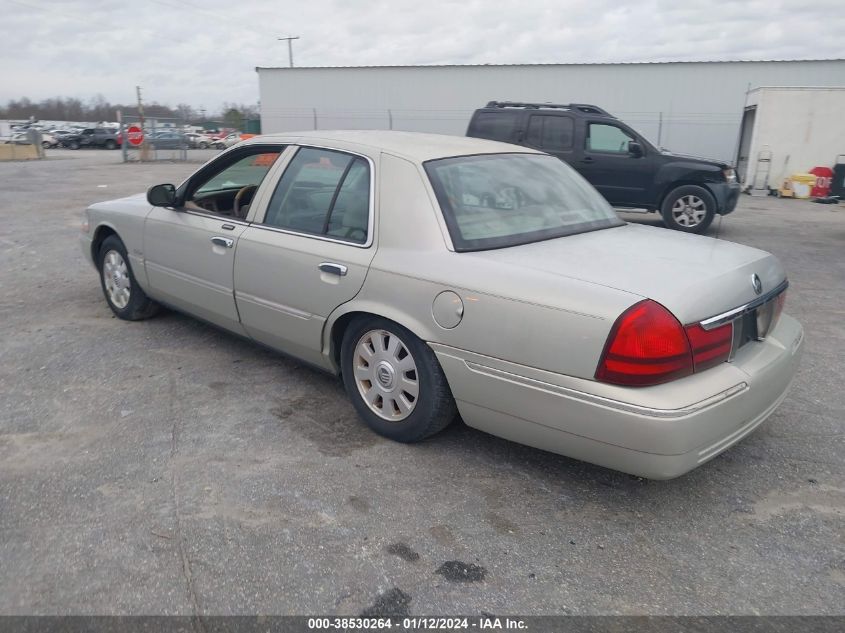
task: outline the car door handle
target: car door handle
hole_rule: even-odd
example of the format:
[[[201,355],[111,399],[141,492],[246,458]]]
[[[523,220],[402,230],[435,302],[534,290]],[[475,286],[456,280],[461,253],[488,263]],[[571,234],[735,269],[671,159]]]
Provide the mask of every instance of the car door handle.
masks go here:
[[[234,240],[230,238],[219,236],[211,236],[211,241],[214,245],[221,246],[227,248],[232,248],[234,244]]]
[[[586,157],[581,160],[582,163],[591,163],[595,162],[595,159],[591,157]]]
[[[333,274],[340,276],[345,276],[348,270],[347,266],[340,264],[328,262],[324,262],[318,265],[318,269],[322,272]]]

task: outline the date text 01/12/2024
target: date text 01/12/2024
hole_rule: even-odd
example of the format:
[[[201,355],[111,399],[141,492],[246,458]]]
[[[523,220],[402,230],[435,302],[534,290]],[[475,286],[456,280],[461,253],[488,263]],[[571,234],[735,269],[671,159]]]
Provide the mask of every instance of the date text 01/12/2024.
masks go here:
[[[310,630],[373,630],[397,628],[404,631],[443,630],[475,629],[482,630],[526,630],[527,626],[523,620],[516,618],[482,617],[475,618],[457,617],[459,618],[429,617],[375,618],[352,617],[354,618],[309,618],[307,625]]]

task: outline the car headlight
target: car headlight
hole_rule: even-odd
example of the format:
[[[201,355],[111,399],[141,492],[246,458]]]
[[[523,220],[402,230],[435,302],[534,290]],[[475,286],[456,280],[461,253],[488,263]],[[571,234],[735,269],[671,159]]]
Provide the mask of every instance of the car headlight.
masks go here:
[[[723,174],[725,179],[728,183],[737,183],[737,177],[735,169],[729,168],[723,170]]]

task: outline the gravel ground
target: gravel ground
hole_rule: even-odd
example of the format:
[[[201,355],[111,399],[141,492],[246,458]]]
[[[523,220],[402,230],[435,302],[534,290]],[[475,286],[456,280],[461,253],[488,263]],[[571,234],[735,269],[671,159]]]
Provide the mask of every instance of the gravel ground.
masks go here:
[[[44,162],[0,164],[0,614],[357,614],[391,607],[414,614],[845,614],[845,435],[845,206],[742,197],[738,211],[713,225],[709,234],[772,251],[785,262],[792,283],[786,308],[807,330],[803,365],[788,399],[756,433],[703,467],[673,482],[650,482],[501,440],[458,424],[423,444],[407,446],[381,439],[359,424],[338,380],[174,312],[140,324],[115,320],[104,303],[95,272],[81,257],[77,237],[81,212],[88,203],[135,193],[157,182],[178,182],[198,165],[173,163],[122,165],[117,152],[55,150]],[[629,220],[660,225],[654,216],[625,215]],[[212,157],[216,152],[191,152],[191,157]]]

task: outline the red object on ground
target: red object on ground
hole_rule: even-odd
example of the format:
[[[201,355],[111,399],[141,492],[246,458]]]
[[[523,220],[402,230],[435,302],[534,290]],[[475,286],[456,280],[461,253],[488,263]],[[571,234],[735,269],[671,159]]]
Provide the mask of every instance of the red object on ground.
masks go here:
[[[811,189],[810,196],[813,197],[827,197],[830,193],[831,185],[834,174],[833,169],[826,167],[815,167],[807,172],[816,176],[816,185]]]
[[[143,142],[144,136],[143,130],[137,125],[131,125],[127,130],[127,137],[128,143],[134,146],[139,146]]]

